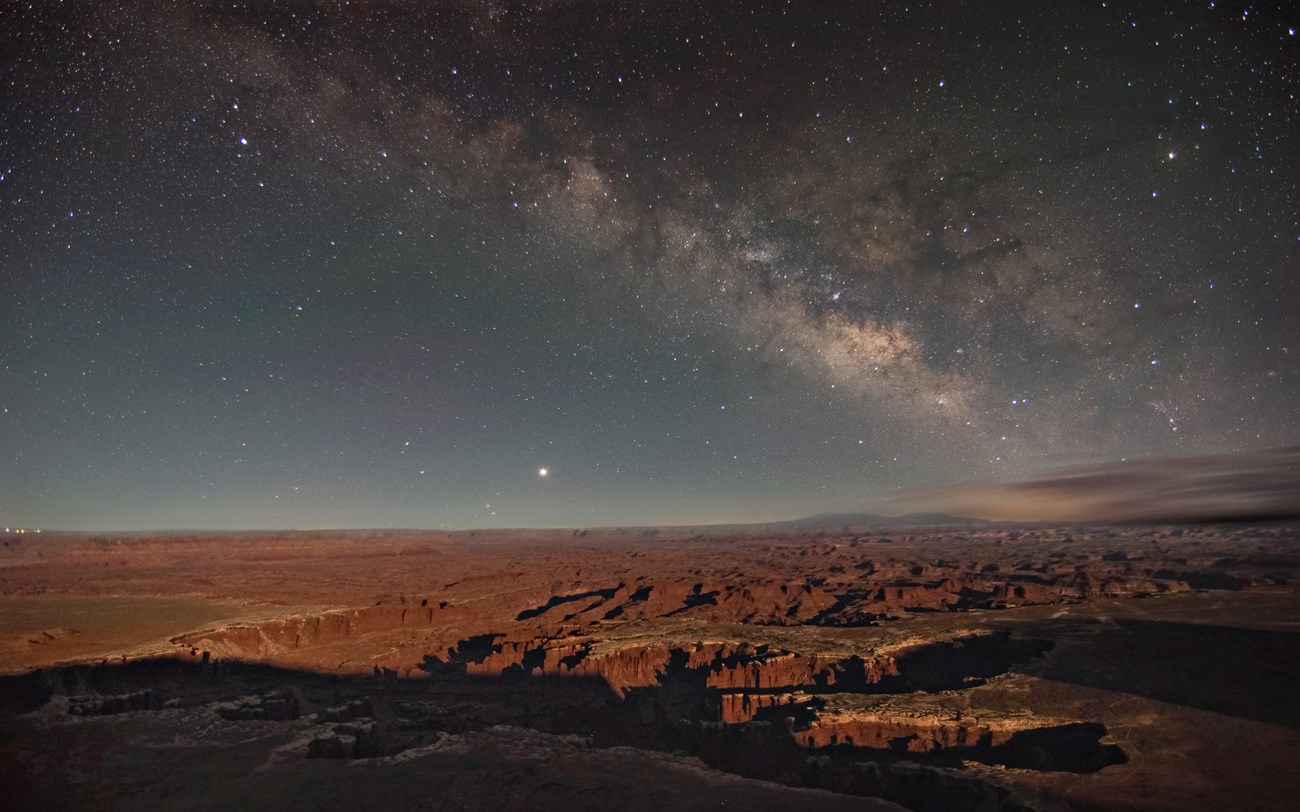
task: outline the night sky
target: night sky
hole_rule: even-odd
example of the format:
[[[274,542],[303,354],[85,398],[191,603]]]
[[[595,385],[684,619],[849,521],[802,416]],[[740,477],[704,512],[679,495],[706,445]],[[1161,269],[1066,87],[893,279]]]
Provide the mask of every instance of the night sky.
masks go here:
[[[1022,479],[1073,466],[1209,454],[1247,455],[1300,442],[1300,86],[1298,18],[1273,5],[1232,2],[671,2],[135,3],[35,1],[0,6],[0,524],[72,529],[565,526],[759,521],[871,507],[913,489],[960,481]]]

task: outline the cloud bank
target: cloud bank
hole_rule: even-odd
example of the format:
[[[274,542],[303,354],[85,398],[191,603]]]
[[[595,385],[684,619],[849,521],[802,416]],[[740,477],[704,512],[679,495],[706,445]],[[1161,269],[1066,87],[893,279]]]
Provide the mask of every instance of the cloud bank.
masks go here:
[[[1119,462],[1069,469],[1044,478],[1007,483],[973,482],[907,491],[888,506],[895,511],[938,510],[954,514],[995,520],[1136,522],[1145,521],[1210,521],[1300,517],[1300,447],[1291,447],[1255,453]]]

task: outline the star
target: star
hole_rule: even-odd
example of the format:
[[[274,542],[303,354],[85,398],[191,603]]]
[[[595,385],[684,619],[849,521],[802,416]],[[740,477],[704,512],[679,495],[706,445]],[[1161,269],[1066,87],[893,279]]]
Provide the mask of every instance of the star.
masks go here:
[[[1290,360],[1300,284],[1281,272],[1296,242],[1292,185],[1300,160],[1289,119],[1295,21],[1271,16],[1263,33],[1196,8],[1133,7],[1118,38],[1106,14],[1078,15],[1065,30],[1048,14],[1005,27],[981,9],[914,10],[927,48],[876,37],[897,22],[876,4],[782,4],[782,14],[669,15],[647,31],[602,25],[599,4],[534,4],[530,14],[500,14],[495,4],[464,4],[463,31],[444,33],[445,4],[372,4],[324,37],[260,8],[212,4],[143,40],[116,34],[152,28],[146,10],[19,4],[0,29],[0,50],[28,55],[12,65],[0,114],[0,205],[11,240],[0,240],[0,266],[14,269],[17,319],[0,320],[0,451],[4,522],[94,529],[107,516],[132,527],[386,524],[400,507],[417,526],[588,521],[679,521],[692,517],[813,514],[834,490],[846,511],[906,484],[995,477],[1045,464],[1179,454],[1167,430],[1137,419],[1144,398],[1199,404],[1178,425],[1224,453],[1300,443],[1294,413],[1300,376],[1262,377]],[[562,454],[564,500],[522,500],[492,522],[475,494],[552,476],[534,457]],[[81,106],[83,98],[128,115],[136,150]],[[267,512],[255,497],[302,477],[294,512]],[[762,481],[718,474],[723,449],[742,449]],[[897,454],[914,467],[898,475],[860,465]],[[198,478],[211,494],[209,513],[186,512]],[[1149,48],[1130,38],[1169,28],[1186,33]],[[638,457],[616,476],[592,476],[632,450]],[[1057,99],[1039,111],[995,99]],[[1079,52],[1089,54],[1091,89],[1079,85]],[[436,484],[440,505],[410,507]],[[1062,96],[1067,77],[1088,108]],[[765,6],[733,0],[733,12]]]

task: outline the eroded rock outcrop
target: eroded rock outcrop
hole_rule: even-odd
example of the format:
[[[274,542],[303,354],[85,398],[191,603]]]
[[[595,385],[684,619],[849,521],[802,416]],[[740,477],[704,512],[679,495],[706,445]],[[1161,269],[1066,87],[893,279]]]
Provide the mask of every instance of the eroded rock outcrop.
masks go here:
[[[68,714],[82,716],[108,715],[132,711],[149,710],[156,710],[163,707],[163,702],[152,688],[123,694],[107,696],[78,696],[69,698]]]
[[[215,707],[215,712],[224,719],[234,721],[276,721],[297,719],[300,714],[300,702],[296,692],[288,688],[259,696],[249,697],[239,700],[220,703]]]

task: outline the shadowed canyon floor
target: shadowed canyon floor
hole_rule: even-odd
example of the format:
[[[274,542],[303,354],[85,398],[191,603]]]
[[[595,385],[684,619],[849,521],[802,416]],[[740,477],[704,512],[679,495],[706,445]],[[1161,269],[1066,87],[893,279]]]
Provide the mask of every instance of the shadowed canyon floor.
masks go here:
[[[759,809],[1271,809],[1287,807],[1300,791],[1300,527],[1281,525],[1174,527],[996,527],[778,529],[726,532],[679,528],[575,531],[387,532],[4,537],[0,561],[0,754],[9,766],[6,795],[29,809],[158,808],[710,809],[725,805]]]

